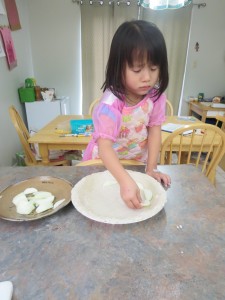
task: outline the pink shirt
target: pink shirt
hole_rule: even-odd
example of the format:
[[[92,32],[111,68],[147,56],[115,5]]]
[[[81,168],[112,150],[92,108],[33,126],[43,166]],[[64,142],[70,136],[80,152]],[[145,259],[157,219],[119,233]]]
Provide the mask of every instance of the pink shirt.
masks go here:
[[[120,159],[134,159],[139,161],[146,162],[148,153],[147,152],[148,128],[149,127],[160,125],[165,121],[165,116],[166,98],[165,94],[162,94],[159,99],[154,102],[156,98],[151,96],[152,92],[150,92],[136,105],[131,107],[127,106],[124,102],[119,99],[110,91],[106,89],[99,104],[93,111],[94,132],[92,138],[85,151],[83,158],[83,160],[86,160],[99,158],[97,141],[99,137],[110,139],[113,143],[113,148]]]

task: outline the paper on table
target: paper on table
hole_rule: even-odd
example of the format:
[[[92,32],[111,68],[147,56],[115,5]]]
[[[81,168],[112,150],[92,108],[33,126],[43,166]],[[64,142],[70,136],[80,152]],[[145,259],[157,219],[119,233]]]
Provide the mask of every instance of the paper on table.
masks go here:
[[[190,116],[180,116],[176,118],[178,119],[177,120],[187,121],[194,122],[198,120],[194,117]]]
[[[163,125],[162,125],[161,129],[164,131],[168,132],[172,132],[171,133],[178,129],[182,128],[186,125],[184,124],[178,124],[172,123],[168,123]],[[184,132],[183,135],[186,135],[192,133],[192,130],[188,130]]]

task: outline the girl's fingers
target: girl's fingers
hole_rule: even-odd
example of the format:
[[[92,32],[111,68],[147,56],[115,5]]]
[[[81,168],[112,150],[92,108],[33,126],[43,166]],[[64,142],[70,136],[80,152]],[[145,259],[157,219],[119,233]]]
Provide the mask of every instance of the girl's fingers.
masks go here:
[[[171,184],[171,179],[168,175],[164,174],[163,175],[160,180],[161,180],[166,187],[170,186]]]
[[[133,200],[135,201],[130,200],[132,201],[130,201],[131,205],[130,208],[137,209],[141,208],[140,202],[138,201]]]
[[[169,176],[166,174],[160,172],[156,172],[150,175],[149,173],[150,177],[151,176],[159,182],[165,184],[163,185],[167,187],[171,185],[171,180],[170,176]]]
[[[134,209],[138,209],[142,207],[138,199],[132,199],[129,201],[125,201],[126,204],[129,208]]]

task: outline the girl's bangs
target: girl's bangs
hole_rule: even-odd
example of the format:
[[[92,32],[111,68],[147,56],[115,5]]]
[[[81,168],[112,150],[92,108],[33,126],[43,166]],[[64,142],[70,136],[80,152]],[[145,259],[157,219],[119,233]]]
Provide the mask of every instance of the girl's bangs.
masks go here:
[[[133,50],[130,54],[130,60],[128,61],[128,65],[131,67],[133,67],[134,63],[138,63],[138,64],[142,65],[146,59],[146,54],[147,56],[146,49],[136,48],[137,49],[133,49]]]
[[[159,57],[156,53],[152,47],[147,47],[149,46],[145,44],[128,50],[127,57],[127,62],[130,68],[131,67],[133,66],[135,62],[142,64],[146,62],[146,60],[149,65],[156,65],[156,66],[160,65],[160,61]]]

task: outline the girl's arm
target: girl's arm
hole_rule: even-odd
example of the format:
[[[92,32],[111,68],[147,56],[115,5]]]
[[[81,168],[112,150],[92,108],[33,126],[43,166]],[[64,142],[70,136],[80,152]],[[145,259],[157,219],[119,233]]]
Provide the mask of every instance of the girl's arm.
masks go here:
[[[140,208],[142,207],[140,203],[141,201],[140,191],[137,185],[128,173],[121,164],[115,152],[112,147],[112,141],[108,139],[100,138],[99,137],[98,142],[99,155],[103,162],[105,166],[114,177],[116,179],[120,186],[120,193],[122,198],[128,207],[133,208]]]
[[[169,186],[171,184],[171,180],[169,176],[166,174],[157,171],[157,163],[161,146],[161,126],[159,125],[157,126],[149,127],[148,138],[148,156],[146,168],[146,174],[150,175],[158,181],[163,182],[165,186]]]

